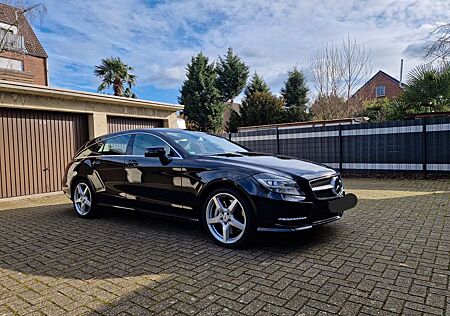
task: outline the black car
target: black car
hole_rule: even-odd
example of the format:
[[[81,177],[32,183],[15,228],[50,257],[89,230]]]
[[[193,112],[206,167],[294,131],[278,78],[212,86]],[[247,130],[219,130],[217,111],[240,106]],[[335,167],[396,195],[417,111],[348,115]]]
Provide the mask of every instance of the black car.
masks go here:
[[[83,218],[94,217],[100,205],[130,210],[140,210],[166,216],[201,221],[210,235],[218,244],[230,247],[242,246],[252,240],[257,230],[268,231],[294,231],[306,229],[340,219],[344,211],[356,205],[356,197],[350,193],[346,195],[340,175],[326,166],[290,157],[253,152],[224,138],[204,133],[176,129],[155,128],[125,131],[95,138],[84,145],[67,167],[62,190],[72,199],[76,213]]]

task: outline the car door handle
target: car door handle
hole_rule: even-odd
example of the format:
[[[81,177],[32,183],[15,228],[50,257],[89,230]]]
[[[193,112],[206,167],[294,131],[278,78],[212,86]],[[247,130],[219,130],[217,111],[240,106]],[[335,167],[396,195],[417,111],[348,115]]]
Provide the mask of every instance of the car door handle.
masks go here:
[[[133,159],[132,160],[128,160],[127,163],[128,166],[136,166],[138,165],[138,161]]]

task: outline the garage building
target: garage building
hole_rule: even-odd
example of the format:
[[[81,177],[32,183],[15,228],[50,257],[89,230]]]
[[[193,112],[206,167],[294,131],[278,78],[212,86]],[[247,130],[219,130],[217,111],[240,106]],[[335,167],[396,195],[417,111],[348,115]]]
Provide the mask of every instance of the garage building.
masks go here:
[[[177,127],[177,112],[184,107],[178,105],[140,100],[93,93],[59,89],[23,83],[0,81],[0,199],[26,195],[54,192],[60,190],[65,166],[80,146],[89,139],[112,132],[136,128]]]

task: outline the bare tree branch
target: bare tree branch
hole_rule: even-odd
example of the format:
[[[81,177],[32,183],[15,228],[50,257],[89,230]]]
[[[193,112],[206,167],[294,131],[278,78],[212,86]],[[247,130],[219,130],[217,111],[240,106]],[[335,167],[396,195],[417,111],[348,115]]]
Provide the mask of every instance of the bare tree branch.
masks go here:
[[[442,64],[447,64],[450,60],[450,23],[449,23],[438,26],[429,34],[428,39],[429,44],[426,47],[426,51],[425,58],[431,59],[431,63],[436,62],[436,61]]]
[[[326,44],[319,49],[310,61],[310,69],[313,77],[314,83],[319,95],[331,95],[340,96],[343,90],[342,80],[344,68],[342,62],[341,53],[338,47],[332,43],[330,44]]]
[[[361,85],[366,82],[372,72],[371,58],[370,51],[366,50],[365,46],[357,43],[355,39],[351,41],[350,36],[347,36],[347,39],[342,41],[341,52],[342,61],[344,68],[344,80],[346,88],[347,96],[346,96],[348,100],[351,97],[354,91],[353,90]]]
[[[372,70],[370,53],[364,46],[357,43],[357,41],[348,36],[339,44],[328,43],[321,47],[310,60],[310,69],[317,92],[317,97],[312,106],[312,110],[315,119],[333,119],[338,118],[351,117],[361,112],[362,102],[356,98],[352,96],[356,89],[368,80]]]
[[[320,48],[310,60],[310,69],[318,95],[327,96],[332,96],[344,97],[349,100],[355,89],[365,82],[372,72],[371,59],[370,52],[363,46],[359,44],[348,36],[347,39],[343,39],[340,45],[332,43],[326,44]]]
[[[16,25],[19,20],[20,20],[21,16],[25,16],[31,24],[32,23],[37,22],[42,23],[44,18],[47,14],[47,10],[46,6],[42,3],[31,0],[8,0],[10,1],[5,1],[5,3],[15,8],[16,8],[15,16],[12,21],[8,15],[7,20],[10,20],[9,24],[13,24]]]

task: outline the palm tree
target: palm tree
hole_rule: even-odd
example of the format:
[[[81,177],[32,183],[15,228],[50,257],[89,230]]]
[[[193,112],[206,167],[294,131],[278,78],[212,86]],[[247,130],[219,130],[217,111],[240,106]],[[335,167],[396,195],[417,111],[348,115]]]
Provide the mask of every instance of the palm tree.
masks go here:
[[[98,88],[98,92],[104,91],[112,86],[113,87],[114,95],[119,96],[124,96],[124,85],[126,84],[131,91],[132,86],[136,84],[136,75],[130,73],[133,69],[133,68],[122,62],[119,57],[112,57],[108,58],[102,59],[101,65],[95,67],[94,74],[102,79],[102,81]]]
[[[132,91],[130,87],[127,87],[124,92],[123,96],[124,96],[128,98],[132,98],[136,99],[137,97],[137,95]]]
[[[414,113],[444,111],[450,109],[450,65],[441,67],[433,67],[429,65],[421,65],[412,70],[409,74],[407,82],[403,92],[399,98],[399,101],[404,107],[407,113]]]

